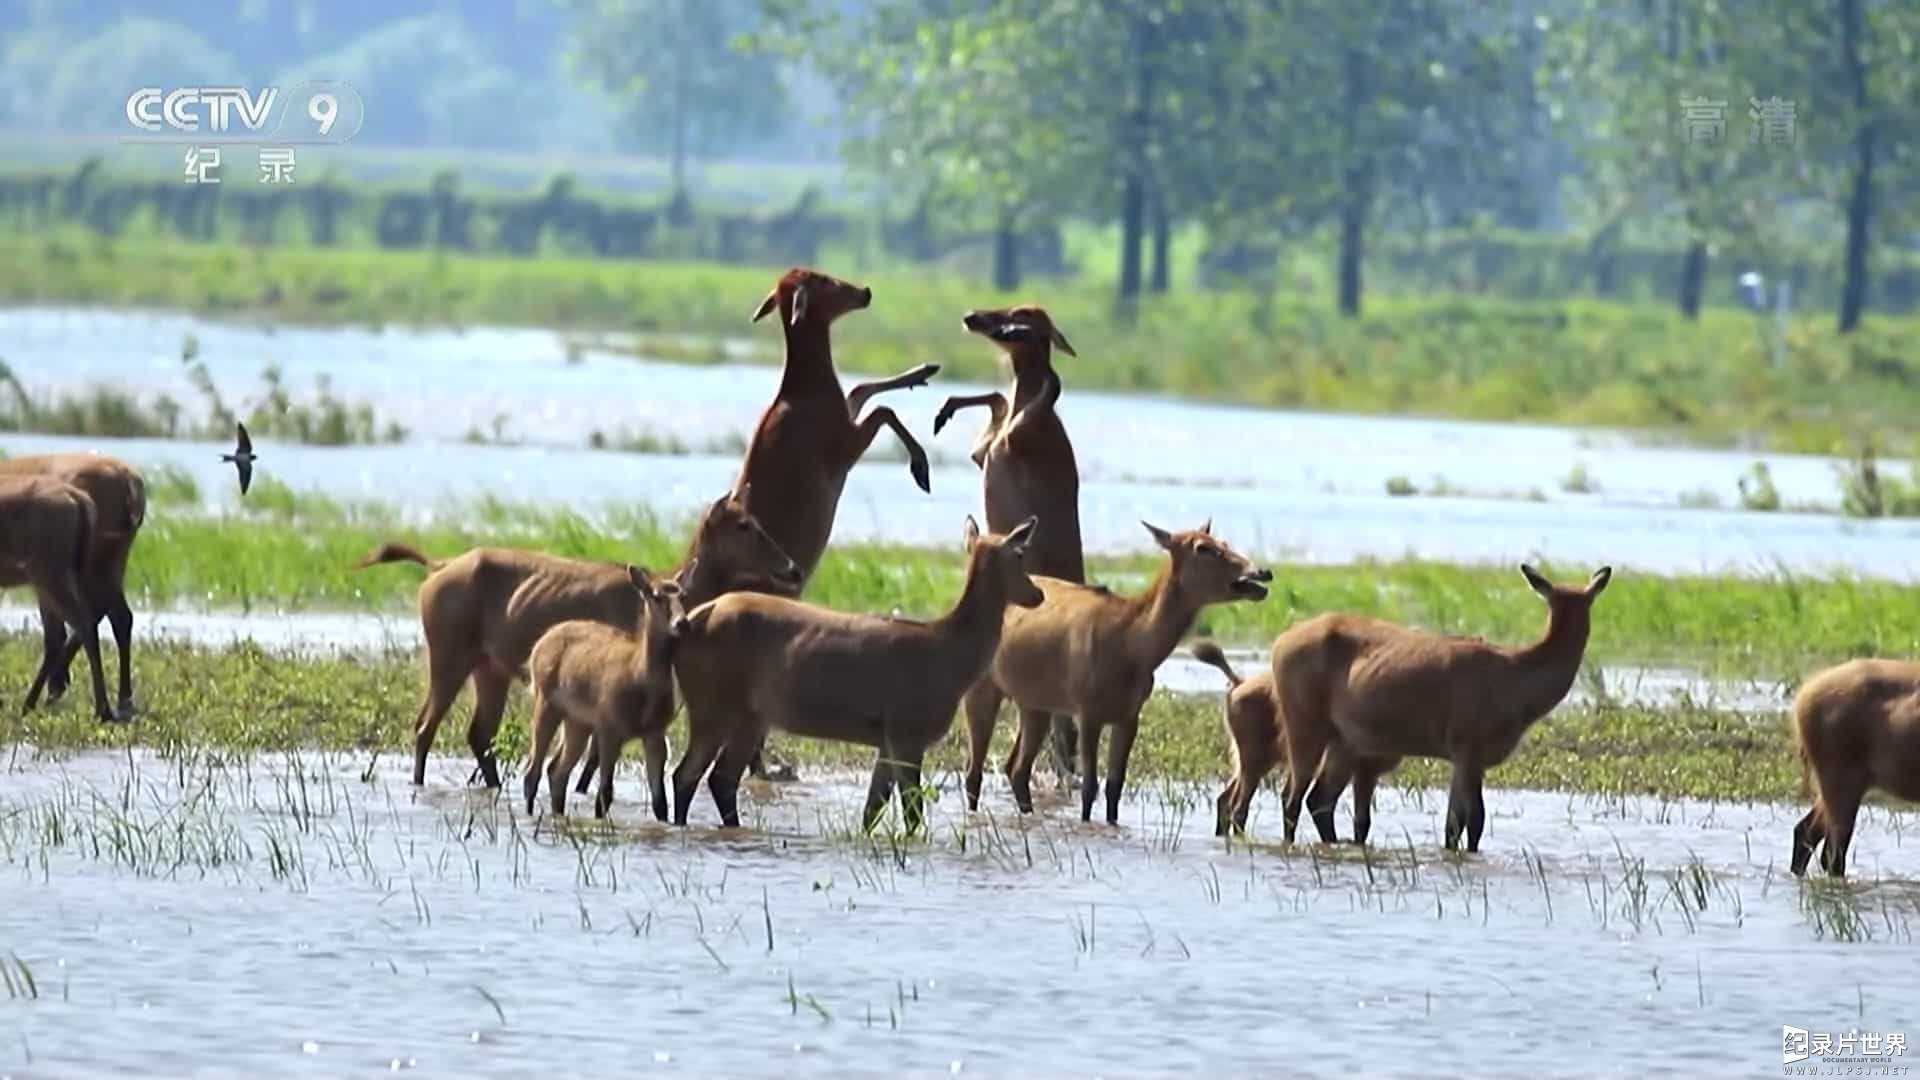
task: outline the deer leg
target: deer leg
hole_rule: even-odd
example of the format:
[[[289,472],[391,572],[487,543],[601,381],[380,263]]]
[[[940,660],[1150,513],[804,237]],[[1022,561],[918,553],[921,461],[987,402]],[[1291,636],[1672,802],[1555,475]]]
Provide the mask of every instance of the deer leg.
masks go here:
[[[930,363],[921,365],[902,373],[886,379],[855,384],[847,393],[846,400],[849,419],[860,415],[868,401],[877,394],[894,390],[916,388],[926,385],[932,376],[938,373],[940,365]]]
[[[1046,733],[1044,715],[1021,709],[1019,715],[1021,728],[1008,767],[1009,780],[1017,806],[1022,814],[1033,812],[1030,781],[1033,767]]]
[[[1057,778],[1063,785],[1071,783],[1076,773],[1074,762],[1078,739],[1074,716],[1067,714],[1049,714],[1050,722],[1048,748],[1050,759]]]
[[[1337,800],[1352,778],[1353,768],[1342,742],[1330,741],[1323,755],[1322,761],[1306,794],[1306,807],[1322,843],[1330,844],[1338,843],[1334,817]]]
[[[1470,800],[1468,807],[1467,836],[1467,850],[1469,854],[1478,852],[1486,818],[1484,798],[1484,771],[1476,766],[1471,775]]]
[[[552,813],[556,816],[564,816],[569,787],[569,778],[585,753],[593,732],[592,727],[568,720],[563,726],[563,739],[560,751],[548,766],[548,778]],[[530,762],[529,767],[537,767],[538,762]]]
[[[1801,818],[1794,828],[1791,861],[1791,871],[1795,876],[1804,877],[1810,861],[1826,839],[1821,819],[1821,809],[1817,798],[1814,806]]]
[[[978,811],[984,769],[1003,695],[990,676],[983,676],[964,696],[963,703],[968,735],[968,759],[964,781],[967,810]],[[1011,752],[1007,761],[1010,767],[1013,759]]]
[[[1372,805],[1378,780],[1382,771],[1376,764],[1362,761],[1354,767],[1352,783],[1354,826],[1354,844],[1365,846],[1370,830]]]
[[[724,827],[731,828],[741,827],[738,812],[738,793],[740,782],[753,749],[764,737],[764,733],[749,740],[730,742],[726,744],[714,762],[708,777],[708,787]]]
[[[554,737],[563,721],[560,710],[536,693],[533,700],[532,735],[531,746],[523,778],[523,789],[527,814],[531,817],[535,812],[536,800],[542,773],[546,771]]]
[[[670,751],[666,730],[658,729],[641,736],[645,773],[652,811],[657,821],[664,822],[669,821],[669,809],[665,777],[665,764]]]
[[[607,738],[602,734],[596,733],[593,742],[593,749],[598,757],[589,759],[597,764],[599,784],[594,803],[594,816],[599,820],[608,817],[613,799],[613,791],[615,768],[621,749],[619,741]],[[664,785],[663,781],[660,809],[664,818]]]
[[[71,625],[73,635],[85,650],[90,670],[96,715],[104,722],[113,722],[118,718],[108,705],[97,628],[98,618],[85,600],[76,580],[68,576],[65,580],[43,581],[35,584],[42,598],[41,605],[43,613],[51,609],[55,619],[55,626],[63,629]]]
[[[413,785],[424,785],[426,764],[438,727],[458,696],[461,684],[475,668],[475,661],[451,662],[451,650],[442,649],[436,653],[430,641],[427,646],[428,658],[428,676],[426,693],[419,710],[415,725],[415,752]]]
[[[473,713],[468,726],[468,741],[485,784],[489,789],[498,789],[501,784],[493,743],[501,722],[512,679],[511,675],[490,662],[476,667],[473,674],[475,697]],[[571,762],[567,771],[559,774],[558,782],[563,797],[568,786],[572,767]],[[583,728],[580,755],[584,753],[593,729]]]
[[[1089,823],[1093,806],[1099,792],[1096,761],[1102,725],[1094,719],[1094,714],[1089,713],[1080,717],[1078,745],[1081,769],[1080,786],[1082,821]],[[1041,727],[1036,736],[1045,738],[1047,731]]]
[[[876,759],[862,816],[863,831],[870,833],[878,822],[891,795],[895,781],[894,771],[883,748],[876,752]]]
[[[69,648],[70,638],[67,621],[54,604],[42,596],[38,608],[42,619],[43,653],[42,667],[47,702],[50,706],[62,697],[70,684],[70,663],[73,653]],[[22,712],[33,709],[36,699],[31,690]]]
[[[921,830],[924,820],[924,791],[922,787],[922,772],[924,749],[907,747],[893,741],[889,754],[901,805],[905,833],[910,836]]]
[[[1867,788],[1867,778],[1848,775],[1830,777],[1822,775],[1819,782],[1820,798],[1822,803],[1825,841],[1821,864],[1826,873],[1836,878],[1844,878],[1847,857],[1859,810]]]
[[[716,733],[701,730],[690,713],[688,745],[673,775],[674,825],[685,826],[697,784],[706,773],[722,749],[722,741]]]
[[[1118,825],[1121,800],[1128,769],[1131,750],[1137,734],[1138,718],[1136,714],[1129,720],[1112,724],[1108,738],[1107,778],[1105,782],[1106,820],[1109,825]]]
[[[986,430],[997,428],[1007,415],[1008,403],[1004,395],[996,391],[975,395],[961,395],[949,396],[936,413],[932,429],[937,436],[947,423],[962,409],[984,406],[990,408],[990,420]]]
[[[133,624],[133,615],[121,584],[115,583],[104,610],[115,640],[119,671],[118,700],[117,714],[123,720],[131,720],[133,712],[133,700],[131,682],[131,639]]]
[[[880,406],[867,413],[854,430],[849,464],[857,462],[869,447],[881,428],[886,427],[892,430],[909,456],[910,472],[918,487],[924,492],[930,493],[930,473],[926,452],[889,407]]]
[[[579,775],[571,780],[576,794],[585,794],[589,789],[597,772],[597,764],[599,760],[599,750],[600,736],[596,730],[591,739],[585,759],[589,764],[588,768],[580,770]]]

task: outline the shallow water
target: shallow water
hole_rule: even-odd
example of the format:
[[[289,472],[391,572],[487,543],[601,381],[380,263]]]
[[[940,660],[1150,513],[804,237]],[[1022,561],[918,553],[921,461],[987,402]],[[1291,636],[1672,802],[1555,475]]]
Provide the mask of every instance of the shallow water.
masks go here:
[[[351,612],[226,612],[158,611],[142,614],[138,632],[142,640],[176,640],[204,647],[222,648],[248,640],[268,650],[310,656],[417,649],[422,641],[418,622],[412,615]],[[1574,704],[1590,703],[1600,696],[1614,703],[1662,707],[1684,703],[1693,707],[1745,712],[1765,712],[1784,708],[1790,692],[1779,683],[1709,678],[1701,673],[1677,668],[1634,666],[1602,667],[1591,663],[1567,699]],[[1179,694],[1210,694],[1222,692],[1225,682],[1217,670],[1193,660],[1183,647],[1155,670],[1156,686]],[[38,636],[39,620],[36,610],[15,604],[0,604],[0,631]],[[1268,658],[1264,650],[1228,649],[1228,659],[1243,676],[1265,667]]]
[[[1748,573],[1838,569],[1920,581],[1920,523],[1679,508],[1681,497],[1704,489],[1737,503],[1736,481],[1754,460],[1766,460],[1786,500],[1834,502],[1836,462],[1820,457],[1710,452],[1637,446],[1621,435],[1547,427],[1324,415],[1206,405],[1070,390],[1061,405],[1085,479],[1081,509],[1087,545],[1098,552],[1141,549],[1139,517],[1182,526],[1212,515],[1219,533],[1265,556],[1331,561],[1412,555],[1457,561],[1508,562],[1530,557],[1673,572],[1709,569]],[[689,513],[732,481],[737,456],[653,456],[579,450],[591,430],[635,429],[675,435],[692,446],[749,433],[775,382],[768,366],[655,364],[588,349],[572,364],[562,336],[548,331],[270,330],[166,314],[31,308],[0,312],[0,353],[38,394],[108,382],[193,402],[178,352],[188,332],[227,398],[242,401],[259,392],[258,370],[273,361],[301,394],[324,372],[348,400],[368,400],[415,432],[410,446],[327,449],[263,444],[261,470],[300,489],[390,500],[416,509],[482,495],[582,508],[643,501],[671,514]],[[956,544],[961,515],[978,510],[978,474],[964,458],[980,417],[964,413],[935,439],[930,420],[943,396],[981,388],[937,379],[934,386],[885,399],[948,465],[934,469],[932,496],[917,492],[900,461],[871,461],[855,470],[840,508],[835,538]],[[136,462],[176,464],[193,472],[211,503],[231,506],[239,495],[214,446],[132,440],[111,447]],[[1391,498],[1385,480],[1400,475],[1425,488],[1436,474],[1477,497]],[[458,442],[471,427],[487,431],[501,413],[511,417],[509,436],[545,445],[473,446]],[[90,441],[4,435],[0,448],[11,454],[92,445]],[[1592,494],[1564,494],[1560,483],[1579,464],[1600,487]],[[1551,501],[1486,497],[1536,489]]]
[[[511,802],[459,789],[464,763],[438,758],[419,792],[393,763],[318,757],[167,761],[142,752],[41,759],[22,749],[0,779],[0,945],[29,967],[39,996],[0,1001],[0,1073],[21,1077],[182,1074],[202,1076],[512,1076],[614,1059],[619,1075],[984,1076],[1392,1075],[1579,1076],[1773,1070],[1780,1026],[1920,1034],[1920,976],[1911,934],[1920,909],[1912,815],[1866,814],[1850,888],[1803,888],[1778,869],[1795,809],[1491,792],[1484,854],[1456,863],[1438,851],[1439,794],[1382,792],[1373,852],[1220,844],[1195,792],[1142,790],[1117,829],[1081,825],[1054,799],[1035,820],[1013,817],[1004,785],[987,791],[988,814],[965,816],[946,776],[929,847],[845,839],[862,788],[856,777],[749,792],[744,833],[723,835],[703,801],[688,831],[640,821],[639,778],[623,772],[613,829],[534,827]],[[1263,792],[1252,825],[1270,840],[1277,811]]]

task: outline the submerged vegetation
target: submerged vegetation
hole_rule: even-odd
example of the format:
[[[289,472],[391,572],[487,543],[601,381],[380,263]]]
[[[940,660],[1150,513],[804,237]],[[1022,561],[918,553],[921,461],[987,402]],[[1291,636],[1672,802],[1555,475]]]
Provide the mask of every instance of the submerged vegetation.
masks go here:
[[[173,642],[142,642],[138,659],[143,713],[131,727],[99,725],[87,710],[71,702],[25,716],[0,708],[0,741],[45,754],[136,743],[157,748],[214,747],[234,753],[318,749],[405,755],[412,745],[411,724],[423,677],[417,657],[401,652],[310,658],[268,651],[252,644],[210,650]],[[1534,728],[1512,759],[1489,775],[1500,786],[1588,792],[1744,800],[1789,799],[1799,776],[1784,717],[1711,711],[1684,706],[1663,709],[1603,704],[1563,708]],[[1226,770],[1219,695],[1176,696],[1161,691],[1147,705],[1133,759],[1135,775],[1175,782],[1216,783]],[[806,767],[868,768],[873,751],[848,744],[783,737],[780,752]],[[37,662],[39,643],[34,635],[0,635],[0,687],[25,686]],[[965,764],[964,729],[958,724],[929,756],[930,778],[953,793],[954,773]],[[525,694],[516,691],[498,745],[509,761],[521,761],[528,745]],[[1393,778],[1404,786],[1445,785],[1444,763],[1409,761]],[[1011,725],[1002,722],[996,733],[995,762],[1004,752]],[[676,725],[671,736],[679,746],[683,729]],[[623,784],[631,800],[634,780]]]

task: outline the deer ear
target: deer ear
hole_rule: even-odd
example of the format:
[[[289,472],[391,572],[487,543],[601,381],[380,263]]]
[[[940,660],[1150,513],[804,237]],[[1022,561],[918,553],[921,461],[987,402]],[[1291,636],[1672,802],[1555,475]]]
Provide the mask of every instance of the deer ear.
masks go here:
[[[806,317],[808,306],[808,288],[804,282],[794,286],[791,293],[791,313],[789,319],[789,325],[798,326]]]
[[[1157,544],[1164,549],[1171,551],[1177,546],[1172,534],[1142,519],[1141,524],[1148,530]]]
[[[686,560],[675,577],[671,579],[676,591],[684,591],[686,582],[693,580],[698,571],[700,560],[696,554]]]
[[[1037,516],[1031,516],[1006,534],[1006,543],[1022,550],[1029,545],[1037,528],[1038,520]]]
[[[1203,534],[1211,536],[1211,516],[1202,524],[1199,531]]]
[[[750,321],[756,323],[761,320],[777,306],[779,298],[778,287],[768,293],[752,316]]]
[[[751,482],[743,480],[735,490],[730,493],[730,497],[744,506],[748,502],[751,491]]]
[[[1056,327],[1050,327],[1050,335],[1053,346],[1061,350],[1069,356],[1077,358],[1077,354],[1063,333]]]
[[[1522,563],[1520,567],[1520,572],[1531,589],[1544,599],[1550,598],[1553,591],[1553,584],[1528,564]]]
[[[1605,589],[1610,580],[1612,571],[1610,566],[1602,566],[1593,573],[1585,590],[1586,594],[1590,597],[1595,596]]]
[[[646,570],[630,563],[626,568],[630,582],[642,595],[653,599],[657,594],[657,590],[652,577]]]
[[[966,550],[971,551],[978,541],[980,534],[978,524],[970,513],[965,520],[963,528],[963,542]]]

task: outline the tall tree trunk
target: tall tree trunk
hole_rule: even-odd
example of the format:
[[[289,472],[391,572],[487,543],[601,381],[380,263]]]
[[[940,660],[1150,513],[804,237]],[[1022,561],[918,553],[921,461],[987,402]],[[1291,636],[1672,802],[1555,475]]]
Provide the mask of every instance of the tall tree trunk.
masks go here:
[[[1340,208],[1340,233],[1338,257],[1337,309],[1343,317],[1356,317],[1361,311],[1363,245],[1366,220],[1370,207],[1372,174],[1369,148],[1362,145],[1360,128],[1361,113],[1368,99],[1368,75],[1365,58],[1359,48],[1349,48],[1344,55],[1345,97],[1342,124],[1345,136],[1343,149],[1348,156]]]
[[[1123,316],[1131,316],[1140,290],[1145,208],[1144,180],[1137,169],[1129,172],[1123,180],[1120,211],[1121,245],[1118,291],[1118,308]]]
[[[1018,253],[1018,238],[1012,214],[1001,214],[994,233],[993,252],[993,284],[996,290],[1007,292],[1019,288],[1021,281]]]
[[[1854,170],[1846,211],[1847,225],[1843,280],[1837,324],[1839,333],[1849,333],[1859,325],[1869,289],[1869,259],[1877,130],[1869,99],[1866,64],[1863,55],[1861,0],[1841,0],[1843,50],[1859,125],[1854,138]]]
[[[1116,312],[1123,322],[1132,320],[1141,284],[1142,254],[1146,210],[1147,160],[1152,120],[1151,106],[1154,89],[1154,70],[1153,55],[1156,44],[1153,26],[1142,13],[1134,18],[1130,31],[1130,50],[1135,70],[1134,98],[1129,118],[1131,135],[1121,193],[1121,247]]]
[[[1170,288],[1170,266],[1171,222],[1164,197],[1157,193],[1152,202],[1152,257],[1150,277],[1148,288],[1152,294],[1166,294]]]
[[[1708,245],[1704,239],[1695,239],[1690,244],[1684,256],[1678,293],[1678,305],[1680,313],[1686,319],[1697,320],[1702,302],[1708,261]]]
[[[1360,175],[1365,172],[1364,167],[1348,171],[1349,188],[1342,200],[1340,215],[1340,235],[1338,257],[1338,311],[1342,316],[1353,317],[1360,314],[1363,288],[1362,270],[1364,231],[1368,209],[1369,197]]]

